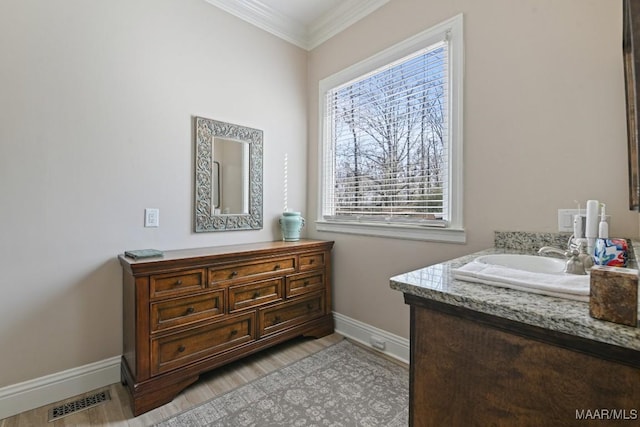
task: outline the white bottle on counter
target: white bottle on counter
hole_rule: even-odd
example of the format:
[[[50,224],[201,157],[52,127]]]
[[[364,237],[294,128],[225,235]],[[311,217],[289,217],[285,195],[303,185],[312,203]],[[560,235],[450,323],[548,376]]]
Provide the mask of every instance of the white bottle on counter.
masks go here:
[[[595,241],[598,235],[598,216],[599,204],[597,200],[587,200],[586,219],[585,236],[587,239],[587,249],[589,254],[592,255],[594,254],[595,245]]]
[[[602,203],[601,219],[599,225],[598,238],[603,239],[607,239],[609,236],[608,224],[606,221],[606,212],[605,214],[606,205]]]

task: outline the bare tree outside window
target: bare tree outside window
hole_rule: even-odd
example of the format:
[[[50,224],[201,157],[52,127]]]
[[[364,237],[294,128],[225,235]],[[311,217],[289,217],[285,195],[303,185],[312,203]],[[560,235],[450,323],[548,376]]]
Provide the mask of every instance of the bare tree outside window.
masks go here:
[[[327,92],[328,113],[331,118],[331,133],[333,172],[333,216],[341,218],[371,218],[388,221],[447,220],[448,139],[447,126],[448,51],[446,42],[441,42],[368,75]]]

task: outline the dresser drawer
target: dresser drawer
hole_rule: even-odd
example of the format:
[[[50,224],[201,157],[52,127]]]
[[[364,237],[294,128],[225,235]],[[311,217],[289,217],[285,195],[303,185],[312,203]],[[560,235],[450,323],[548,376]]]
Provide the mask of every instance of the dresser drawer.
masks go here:
[[[276,278],[257,282],[253,282],[249,284],[233,286],[229,286],[229,312],[232,312],[280,300],[282,299],[283,282],[284,278]]]
[[[205,279],[205,269],[197,269],[176,273],[172,273],[153,275],[150,276],[150,298],[168,297],[198,291],[205,289],[206,284]]]
[[[190,329],[186,331],[153,339],[151,343],[151,374],[155,375],[182,366],[254,340],[256,336],[255,329],[255,312],[251,312],[231,317],[226,320]]]
[[[259,309],[259,336],[263,336],[304,323],[308,321],[324,315],[324,299],[323,294],[320,293],[304,297],[271,307]]]
[[[218,282],[222,282],[230,280],[253,279],[261,276],[277,274],[285,274],[294,272],[296,266],[295,257],[291,257],[265,260],[256,262],[247,262],[230,265],[220,268],[209,268],[209,281],[211,286],[215,286]]]
[[[313,269],[317,269],[321,268],[325,266],[325,252],[320,252],[318,253],[300,255],[300,263],[299,267],[300,271],[304,271]]]
[[[152,303],[150,317],[151,332],[168,329],[169,328],[224,315],[224,291],[223,289],[192,297],[186,297]]]
[[[320,291],[324,289],[325,286],[324,281],[324,274],[321,272],[311,273],[299,274],[287,277],[286,282],[286,297],[288,298],[303,294]]]

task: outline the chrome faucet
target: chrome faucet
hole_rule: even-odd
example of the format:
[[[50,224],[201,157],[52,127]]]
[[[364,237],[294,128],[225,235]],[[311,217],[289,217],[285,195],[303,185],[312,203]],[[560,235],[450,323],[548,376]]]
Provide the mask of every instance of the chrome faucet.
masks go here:
[[[567,250],[562,250],[554,247],[546,246],[539,249],[538,253],[543,254],[552,253],[560,255],[567,259],[565,266],[564,272],[566,273],[580,275],[587,275],[585,265],[580,258],[581,253],[578,248],[571,247]]]
[[[594,261],[592,256],[588,252],[587,247],[587,243],[586,239],[574,239],[570,238],[568,243],[568,247],[577,249],[579,253],[578,258],[583,264],[585,271],[587,271],[594,265]]]

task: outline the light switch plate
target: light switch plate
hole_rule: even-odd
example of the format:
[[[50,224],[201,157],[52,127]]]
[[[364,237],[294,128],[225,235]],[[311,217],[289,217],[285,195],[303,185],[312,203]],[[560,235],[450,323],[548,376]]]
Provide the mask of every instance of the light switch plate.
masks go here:
[[[558,232],[573,232],[573,223],[574,215],[581,214],[580,210],[576,209],[558,209]]]
[[[146,208],[145,211],[145,227],[159,227],[159,209],[155,208]]]

